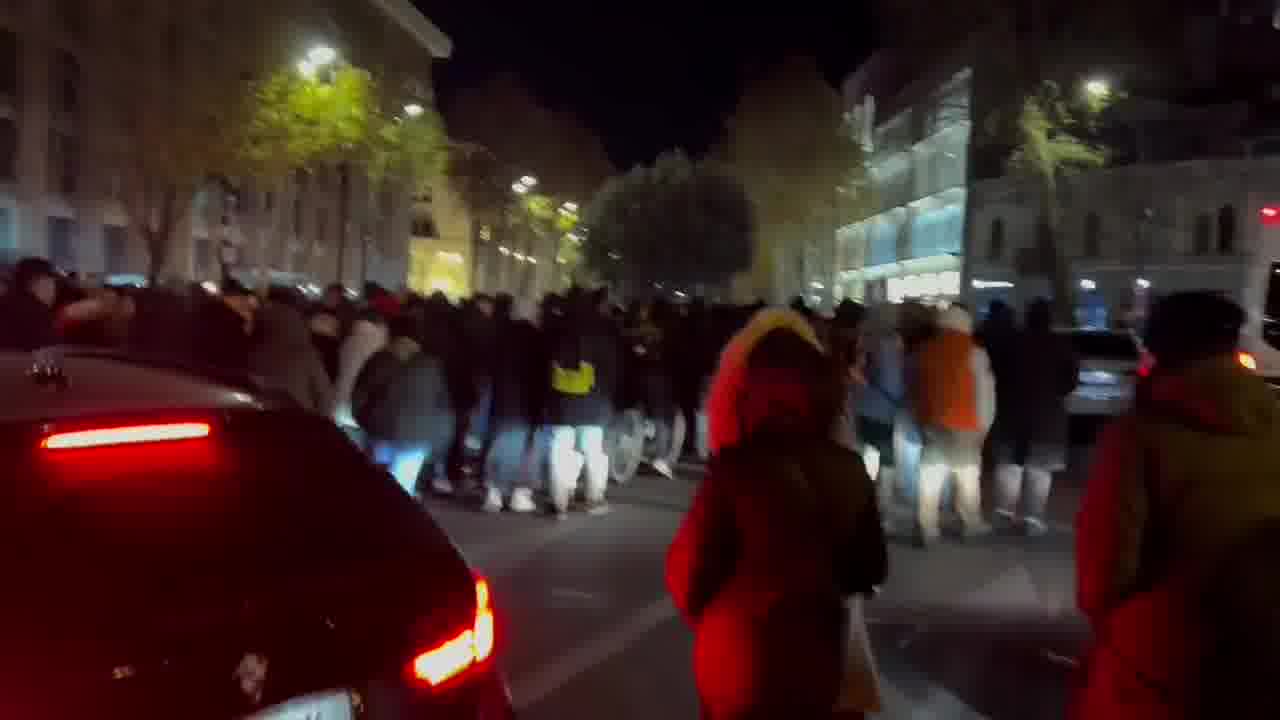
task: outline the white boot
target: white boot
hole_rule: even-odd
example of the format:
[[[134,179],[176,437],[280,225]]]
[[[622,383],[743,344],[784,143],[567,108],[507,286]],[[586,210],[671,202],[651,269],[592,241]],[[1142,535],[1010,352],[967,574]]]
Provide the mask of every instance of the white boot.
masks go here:
[[[508,506],[509,511],[516,513],[531,513],[536,511],[537,507],[534,501],[532,492],[529,488],[519,487],[513,490]]]
[[[495,487],[489,487],[486,492],[486,496],[482,508],[485,513],[500,513],[503,509],[503,498],[499,489]]]
[[[549,490],[554,511],[561,516],[567,513],[570,502],[577,487],[578,478],[581,473],[584,463],[583,455],[575,450],[570,450],[560,453],[553,453],[549,463]]]
[[[597,515],[606,513],[609,509],[605,497],[608,479],[608,456],[602,452],[597,452],[586,458],[586,496],[588,513]]]

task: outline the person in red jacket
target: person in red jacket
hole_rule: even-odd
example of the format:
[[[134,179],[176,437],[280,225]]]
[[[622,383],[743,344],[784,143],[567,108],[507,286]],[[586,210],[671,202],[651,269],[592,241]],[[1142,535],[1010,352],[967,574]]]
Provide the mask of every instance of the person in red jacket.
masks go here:
[[[765,310],[725,349],[711,399],[711,434],[718,445],[692,506],[668,553],[667,583],[675,604],[696,632],[693,665],[705,719],[720,720],[833,718],[838,699],[852,681],[845,669],[846,617],[844,599],[855,593],[870,593],[887,575],[887,556],[874,489],[858,455],[832,439],[833,421],[842,409],[839,370],[821,349],[804,319],[790,311]],[[865,687],[867,678],[852,678],[853,682]]]

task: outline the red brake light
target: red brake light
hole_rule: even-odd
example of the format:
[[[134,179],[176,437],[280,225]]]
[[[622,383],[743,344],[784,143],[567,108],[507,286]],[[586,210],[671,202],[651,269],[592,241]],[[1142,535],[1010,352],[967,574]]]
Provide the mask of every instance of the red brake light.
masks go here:
[[[495,622],[490,600],[489,583],[483,579],[477,579],[475,585],[476,602],[475,615],[472,626],[442,644],[415,657],[411,666],[412,674],[416,679],[434,687],[454,678],[469,668],[490,658],[495,645]]]
[[[1237,360],[1242,367],[1251,371],[1256,371],[1258,366],[1255,356],[1249,352],[1239,351],[1237,354]]]
[[[48,450],[78,449],[111,446],[163,442],[204,438],[210,435],[211,427],[208,423],[190,422],[123,426],[57,433],[49,435],[42,440],[41,447]]]

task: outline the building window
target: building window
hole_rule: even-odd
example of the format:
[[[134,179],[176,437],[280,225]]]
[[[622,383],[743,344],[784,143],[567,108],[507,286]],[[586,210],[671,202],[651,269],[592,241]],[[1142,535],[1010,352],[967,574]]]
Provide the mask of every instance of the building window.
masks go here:
[[[68,51],[58,50],[55,55],[52,71],[52,87],[54,94],[55,109],[65,113],[72,114],[77,112],[79,98],[80,68],[77,59]]]
[[[103,233],[105,269],[108,274],[120,274],[126,272],[128,267],[128,256],[127,229],[123,227],[114,225],[104,225]]]
[[[11,180],[16,179],[16,167],[18,144],[18,135],[16,123],[12,118],[0,118],[0,179]]]
[[[75,270],[76,264],[74,243],[75,229],[75,223],[72,219],[51,216],[48,220],[49,260],[57,267],[64,270]]]
[[[1219,254],[1234,254],[1236,244],[1236,216],[1234,207],[1229,204],[1222,207],[1218,213],[1218,226],[1217,249]]]
[[[49,152],[49,174],[48,181],[50,191],[67,196],[74,195],[77,189],[78,167],[78,144],[75,137],[53,129],[50,133]]]
[[[996,261],[1001,259],[1005,251],[1005,226],[1002,218],[996,218],[991,222],[988,255],[988,260]]]
[[[0,30],[0,96],[5,96],[16,102],[18,98],[20,54],[18,36],[10,30]]]
[[[1084,229],[1083,253],[1086,258],[1097,258],[1101,256],[1101,244],[1102,224],[1100,216],[1095,212],[1091,211],[1086,215]]]

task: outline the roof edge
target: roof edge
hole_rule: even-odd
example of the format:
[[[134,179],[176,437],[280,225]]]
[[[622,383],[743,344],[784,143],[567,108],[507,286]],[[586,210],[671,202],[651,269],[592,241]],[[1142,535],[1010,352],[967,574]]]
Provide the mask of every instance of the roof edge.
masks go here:
[[[453,44],[450,38],[407,0],[371,0],[372,4],[382,10],[402,28],[412,36],[436,58],[443,59],[452,56]]]

